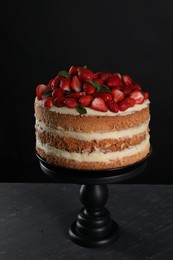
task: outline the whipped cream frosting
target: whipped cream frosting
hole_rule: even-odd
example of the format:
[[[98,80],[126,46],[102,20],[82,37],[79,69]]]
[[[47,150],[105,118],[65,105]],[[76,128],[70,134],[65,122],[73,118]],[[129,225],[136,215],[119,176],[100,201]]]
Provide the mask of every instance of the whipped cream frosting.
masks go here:
[[[137,145],[129,147],[120,151],[111,152],[103,153],[100,149],[96,149],[96,151],[89,153],[85,152],[81,153],[73,152],[69,152],[52,147],[48,144],[44,144],[38,139],[37,138],[36,145],[37,147],[41,149],[47,154],[54,155],[63,158],[73,160],[80,162],[108,162],[112,160],[117,160],[121,159],[125,157],[132,156],[139,153],[145,151],[148,147],[148,150],[150,145],[149,141],[150,137],[149,134],[146,139]]]
[[[148,132],[148,127],[149,121],[147,121],[140,125],[136,127],[133,127],[119,131],[103,132],[89,132],[91,133],[86,132],[82,132],[68,131],[60,127],[61,128],[56,128],[56,129],[46,125],[46,124],[37,120],[36,119],[36,123],[35,128],[40,132],[47,132],[51,134],[56,135],[60,137],[68,138],[69,137],[74,138],[80,140],[88,141],[97,140],[110,139],[129,138],[133,137],[133,136],[141,134],[146,132],[147,134]]]
[[[150,102],[147,98],[142,104],[136,104],[132,107],[131,107],[124,111],[119,111],[116,113],[112,112],[108,110],[107,112],[103,112],[95,110],[89,107],[86,108],[87,112],[86,114],[80,116],[123,116],[140,111],[145,108],[150,104]],[[49,110],[54,112],[62,114],[75,115],[80,115],[77,111],[77,110],[73,108],[74,109],[69,108],[64,106],[65,107],[57,107],[53,105]],[[36,98],[35,100],[35,104],[38,106],[42,106],[43,105],[43,101]]]

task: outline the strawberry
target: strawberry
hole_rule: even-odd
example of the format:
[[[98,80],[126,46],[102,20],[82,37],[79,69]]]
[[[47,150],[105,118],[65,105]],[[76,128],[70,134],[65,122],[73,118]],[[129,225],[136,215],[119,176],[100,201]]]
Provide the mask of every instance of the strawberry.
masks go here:
[[[57,88],[53,90],[52,95],[53,98],[59,97],[63,97],[63,96],[65,92],[63,88]]]
[[[125,100],[126,103],[128,103],[129,107],[133,107],[135,104],[136,103],[134,99],[129,97],[126,97]]]
[[[104,81],[102,82],[106,82],[112,75],[113,74],[109,73],[100,72],[100,78]]]
[[[86,93],[82,91],[82,92],[71,93],[71,94],[67,96],[70,97],[78,99],[81,97],[85,96],[86,94]]]
[[[91,107],[95,110],[102,111],[103,112],[107,112],[108,111],[108,107],[106,105],[104,100],[100,97],[96,97],[96,99],[95,97],[91,104]]]
[[[88,82],[89,80],[90,79],[94,79],[96,76],[95,75],[90,69],[82,67],[78,67],[77,70],[78,76],[80,80],[84,82]]]
[[[102,85],[104,82],[101,78],[97,78],[93,80],[96,82],[97,82]]]
[[[122,77],[120,73],[115,73],[111,74],[114,76],[114,75],[118,77],[120,79],[122,79]]]
[[[84,96],[79,99],[79,103],[84,107],[89,107],[93,99],[93,97],[89,95],[86,95]]]
[[[100,97],[105,101],[112,100],[113,99],[112,94],[106,92],[100,93],[97,92],[98,95],[96,95]]]
[[[122,101],[124,99],[125,95],[122,91],[115,88],[112,89],[113,100],[117,102]]]
[[[71,76],[77,75],[77,70],[75,66],[71,66],[68,72]]]
[[[127,95],[131,93],[132,92],[132,88],[129,86],[122,86],[121,89],[125,95]]]
[[[125,86],[131,86],[133,82],[130,76],[128,75],[122,75],[122,80]]]
[[[57,107],[63,107],[64,105],[64,100],[65,98],[63,96],[59,97],[61,96],[57,97],[53,100],[53,105]]]
[[[51,97],[47,97],[47,98],[43,100],[43,106],[46,107],[51,107],[53,104],[53,98]]]
[[[143,96],[144,94],[144,99],[148,99],[149,97],[149,93],[147,92],[142,92]]]
[[[86,94],[91,95],[96,91],[96,88],[92,85],[89,83],[85,83],[84,82],[83,89],[86,93]]]
[[[132,90],[141,90],[141,86],[139,84],[135,83],[133,83],[132,88]]]
[[[80,92],[82,88],[82,83],[79,78],[75,75],[74,75],[71,81],[71,89],[75,92]]]
[[[113,100],[107,100],[106,103],[107,106],[110,111],[113,112],[117,113],[119,110],[118,104]]]
[[[69,78],[63,78],[62,80],[61,78],[60,84],[60,88],[64,89],[66,91],[70,91],[70,89],[71,79]]]
[[[122,82],[121,82],[120,78],[114,75],[115,76],[111,76],[108,80],[107,83],[106,83],[108,87],[118,87],[122,86]]]
[[[65,98],[64,100],[64,104],[69,108],[76,108],[78,105],[78,101],[74,98],[68,97],[70,98]]]
[[[39,84],[36,88],[36,95],[38,100],[41,100],[42,99],[42,95],[46,89],[47,88],[45,84]]]
[[[134,99],[136,102],[136,104],[142,104],[143,103],[145,98],[144,99],[144,95],[140,92],[142,91],[136,90],[135,90],[131,93],[130,97]]]

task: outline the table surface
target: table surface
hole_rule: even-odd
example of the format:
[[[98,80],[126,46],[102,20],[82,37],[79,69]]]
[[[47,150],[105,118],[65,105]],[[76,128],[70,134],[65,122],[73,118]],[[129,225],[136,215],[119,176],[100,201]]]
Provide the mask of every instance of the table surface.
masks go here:
[[[71,224],[76,218],[78,213],[82,206],[79,200],[79,195],[80,185],[74,184],[42,183],[0,183],[0,260],[30,260],[73,259],[77,260],[82,259],[108,259],[125,260],[129,259],[140,260],[146,259],[169,260],[173,259],[173,185],[113,184],[108,184],[109,194],[109,198],[106,204],[106,208],[110,211],[112,218],[120,225],[120,238],[111,244],[101,248],[86,248],[78,246],[71,241],[68,235],[68,229]]]

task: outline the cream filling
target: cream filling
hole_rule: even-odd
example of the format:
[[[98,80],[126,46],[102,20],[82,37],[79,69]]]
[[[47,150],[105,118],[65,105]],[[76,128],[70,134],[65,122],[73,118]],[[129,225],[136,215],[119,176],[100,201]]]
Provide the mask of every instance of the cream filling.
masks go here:
[[[87,112],[85,115],[81,115],[84,116],[123,116],[140,111],[145,108],[150,104],[150,102],[149,100],[145,100],[144,103],[140,104],[136,104],[132,107],[129,108],[125,111],[119,111],[116,113],[114,113],[108,110],[109,111],[105,112],[97,111],[91,108],[86,108]],[[71,109],[67,107],[61,107],[59,108],[55,106],[53,106],[50,108],[50,112],[51,111],[62,114],[75,115],[79,115],[79,114],[76,109]],[[42,100],[37,100],[37,97],[35,100],[35,104],[38,106],[42,106],[43,102]]]
[[[137,127],[134,127],[118,131],[104,132],[101,133],[97,132],[91,132],[89,133],[85,132],[81,132],[67,131],[62,128],[58,128],[56,129],[48,126],[44,123],[37,120],[36,119],[36,123],[35,128],[40,132],[47,132],[51,134],[56,135],[60,137],[65,138],[71,137],[80,140],[89,141],[96,140],[111,139],[128,138],[126,137],[130,138],[136,135],[143,133],[148,132],[148,127],[149,121],[147,121]]]
[[[144,151],[149,147],[149,134],[146,139],[139,144],[125,149],[120,151],[104,153],[102,152],[98,149],[96,151],[89,153],[85,152],[81,153],[73,152],[69,152],[55,148],[51,146],[48,144],[42,144],[37,138],[36,145],[37,147],[41,149],[47,154],[56,156],[62,158],[73,160],[80,162],[108,162],[112,160],[119,160],[125,157],[133,156],[134,155]]]

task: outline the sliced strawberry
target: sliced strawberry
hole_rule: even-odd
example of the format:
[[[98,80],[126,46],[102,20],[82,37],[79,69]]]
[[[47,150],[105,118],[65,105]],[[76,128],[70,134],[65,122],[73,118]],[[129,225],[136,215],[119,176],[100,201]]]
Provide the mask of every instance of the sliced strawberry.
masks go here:
[[[106,83],[108,87],[118,87],[122,86],[122,82],[119,77],[118,77],[114,75],[115,76],[111,76],[108,80],[107,83]]]
[[[119,73],[114,73],[111,75],[116,76],[121,80],[122,78],[121,74]]]
[[[65,98],[64,100],[64,104],[69,108],[76,108],[78,104],[78,103],[77,99],[73,98]]]
[[[108,108],[111,112],[113,112],[117,113],[119,110],[118,104],[113,100],[110,100],[106,101],[106,104]]]
[[[57,97],[53,100],[53,105],[59,107],[63,107],[64,106],[64,102],[65,98],[63,96],[59,97],[61,96]]]
[[[113,100],[117,102],[122,101],[124,99],[125,95],[122,91],[115,88],[112,89]]]
[[[96,97],[96,99],[95,97],[91,104],[91,107],[95,110],[102,111],[103,112],[107,112],[108,111],[108,107],[106,105],[104,100],[100,97]]]
[[[75,75],[75,77],[74,75],[71,81],[71,89],[75,92],[80,92],[82,88],[82,83],[78,77],[78,76]]]
[[[44,84],[39,84],[36,88],[36,95],[38,100],[41,100],[42,99],[42,95],[46,89],[48,87]]]
[[[128,75],[122,75],[122,80],[125,86],[131,86],[133,82],[130,76]]]
[[[83,89],[86,93],[86,94],[91,95],[96,91],[96,88],[92,85],[89,83],[85,83],[84,82]]]
[[[84,96],[79,99],[79,103],[84,107],[89,107],[93,99],[93,97],[89,95],[86,95]]]
[[[142,91],[136,90],[132,92],[130,96],[132,98],[136,101],[136,104],[142,104],[143,103],[145,98],[144,99],[144,95],[140,92]]]
[[[53,90],[52,95],[53,98],[59,97],[63,97],[63,96],[65,92],[63,88],[57,88]]]
[[[70,93],[72,94],[68,95],[68,97],[72,97],[78,99],[81,97],[85,96],[86,94],[83,90],[82,92]]]
[[[43,106],[46,107],[51,107],[53,104],[53,98],[51,97],[47,97],[47,98],[43,100]]]
[[[90,79],[94,79],[96,77],[95,75],[90,69],[82,67],[78,67],[77,70],[79,79],[84,82],[88,82]]]
[[[105,101],[112,100],[113,99],[112,94],[106,92],[100,93],[97,92],[98,96],[100,97]]]
[[[68,72],[71,76],[77,75],[77,70],[75,66],[71,66]]]
[[[66,91],[70,91],[70,89],[71,79],[69,78],[63,78],[62,80],[61,78],[60,84],[60,88],[64,89]]]
[[[58,86],[59,88],[60,80],[64,78],[62,76],[58,74],[55,78],[50,81],[50,87],[53,89],[57,88]]]

